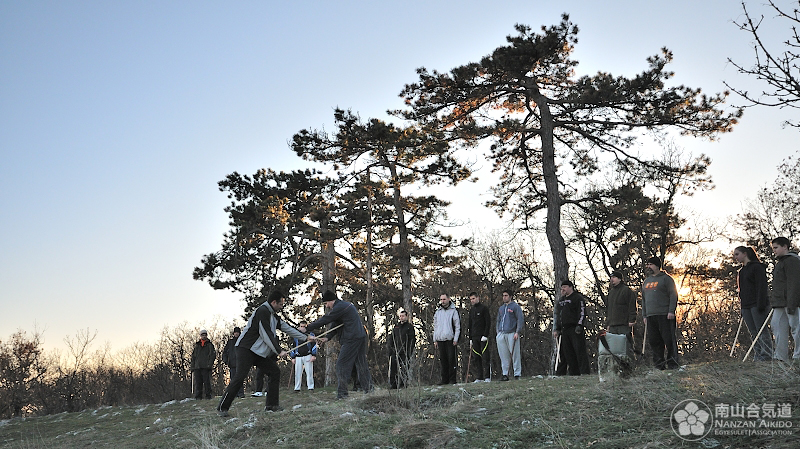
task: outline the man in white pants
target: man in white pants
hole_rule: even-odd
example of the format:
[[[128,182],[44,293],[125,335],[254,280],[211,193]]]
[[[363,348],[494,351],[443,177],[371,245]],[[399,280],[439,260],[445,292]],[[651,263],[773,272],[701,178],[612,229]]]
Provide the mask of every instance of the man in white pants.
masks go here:
[[[778,237],[772,240],[771,245],[776,258],[776,262],[773,271],[772,289],[770,301],[774,311],[771,322],[772,329],[776,342],[775,347],[774,358],[783,361],[789,361],[788,346],[788,340],[790,332],[794,341],[794,352],[792,358],[796,361],[800,360],[800,313],[797,308],[800,304],[800,257],[795,253],[790,251],[790,241],[785,237]]]
[[[295,371],[295,382],[294,391],[298,393],[301,389],[302,376],[304,369],[306,373],[306,379],[307,389],[310,391],[314,390],[313,363],[316,359],[318,347],[315,342],[309,342],[304,345],[289,352]],[[306,334],[307,322],[304,320],[299,322],[297,329]],[[295,338],[293,347],[303,343]],[[308,334],[313,336],[313,333]]]
[[[496,324],[496,341],[498,352],[501,358],[502,374],[501,381],[508,381],[513,369],[513,375],[515,379],[519,379],[521,372],[520,336],[524,327],[524,316],[521,308],[516,302],[512,301],[512,295],[509,289],[502,292],[503,303],[499,309]]]

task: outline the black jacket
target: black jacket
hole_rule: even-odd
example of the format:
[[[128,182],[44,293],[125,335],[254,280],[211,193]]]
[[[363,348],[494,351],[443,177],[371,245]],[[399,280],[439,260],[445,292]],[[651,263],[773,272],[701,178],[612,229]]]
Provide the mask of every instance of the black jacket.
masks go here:
[[[235,348],[238,337],[231,337],[227,342],[223,350],[222,357],[223,363],[229,367],[235,367],[237,361]]]
[[[756,307],[761,311],[765,311],[769,303],[769,289],[766,270],[766,267],[762,262],[751,262],[739,269],[737,276],[737,283],[742,309]]]
[[[387,339],[387,350],[390,357],[399,356],[405,358],[411,355],[415,346],[415,330],[412,323],[406,322],[398,322],[389,335]]]
[[[565,328],[572,327],[579,325],[584,326],[586,298],[580,293],[575,290],[572,294],[566,297],[562,297],[556,305],[556,323],[555,330],[560,331]]]
[[[200,369],[212,369],[216,358],[216,351],[212,342],[208,340],[204,343],[199,339],[195,344],[191,356],[191,370]]]
[[[478,303],[471,307],[469,314],[468,331],[469,337],[473,342],[480,341],[481,337],[489,337],[491,330],[491,320],[489,308],[482,303]]]

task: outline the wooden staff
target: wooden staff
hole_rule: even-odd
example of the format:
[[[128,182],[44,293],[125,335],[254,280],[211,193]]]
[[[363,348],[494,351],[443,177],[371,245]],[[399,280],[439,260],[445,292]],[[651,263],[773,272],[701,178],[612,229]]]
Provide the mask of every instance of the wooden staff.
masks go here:
[[[644,356],[645,351],[645,347],[647,338],[647,320],[645,317],[645,327],[643,339],[641,355]]]
[[[345,324],[343,323],[319,335],[313,338],[317,339],[343,326]],[[299,348],[307,344],[313,342],[311,341],[307,341],[290,349],[286,352],[290,352]]]
[[[473,344],[471,339],[469,345],[468,356],[468,360],[467,369],[464,378],[464,382],[466,383],[467,382],[469,373],[471,360],[472,348]]]
[[[729,357],[732,357],[737,343],[738,342],[738,338],[742,327],[743,317],[741,317],[739,323],[736,335],[733,344],[732,342],[732,346]]]
[[[753,340],[753,341],[749,349],[744,357],[742,361],[746,361],[749,355],[750,354],[763,331],[770,319],[774,311],[774,309],[772,309],[765,320],[761,327],[761,328],[758,333]]]
[[[560,354],[561,338],[561,334],[559,334],[557,341],[556,361],[554,370],[557,370],[558,366],[560,362]]]

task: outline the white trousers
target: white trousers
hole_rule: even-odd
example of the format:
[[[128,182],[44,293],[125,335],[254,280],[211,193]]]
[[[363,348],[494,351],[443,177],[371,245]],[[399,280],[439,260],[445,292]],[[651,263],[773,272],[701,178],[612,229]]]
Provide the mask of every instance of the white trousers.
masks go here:
[[[772,330],[775,340],[775,345],[774,358],[783,361],[788,361],[788,341],[790,332],[794,342],[794,348],[793,359],[800,359],[800,310],[791,315],[786,313],[786,308],[774,308],[771,323]]]
[[[299,356],[295,358],[295,383],[294,390],[301,390],[301,384],[303,371],[305,368],[306,374],[306,380],[308,390],[314,390],[313,366],[313,362],[311,360],[312,355],[311,354],[304,356]]]
[[[513,363],[513,376],[521,376],[521,360],[520,339],[514,340],[514,333],[500,333],[496,335],[496,342],[499,355],[500,355],[503,375],[510,376]]]

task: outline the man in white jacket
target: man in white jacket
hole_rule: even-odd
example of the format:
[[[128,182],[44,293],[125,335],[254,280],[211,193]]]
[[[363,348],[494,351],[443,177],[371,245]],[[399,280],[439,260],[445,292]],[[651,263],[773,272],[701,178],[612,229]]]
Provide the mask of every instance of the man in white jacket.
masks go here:
[[[438,350],[440,359],[441,371],[441,378],[440,385],[453,384],[457,383],[457,346],[460,335],[460,318],[457,310],[447,294],[440,295],[440,305],[434,315],[433,335],[434,345]]]

